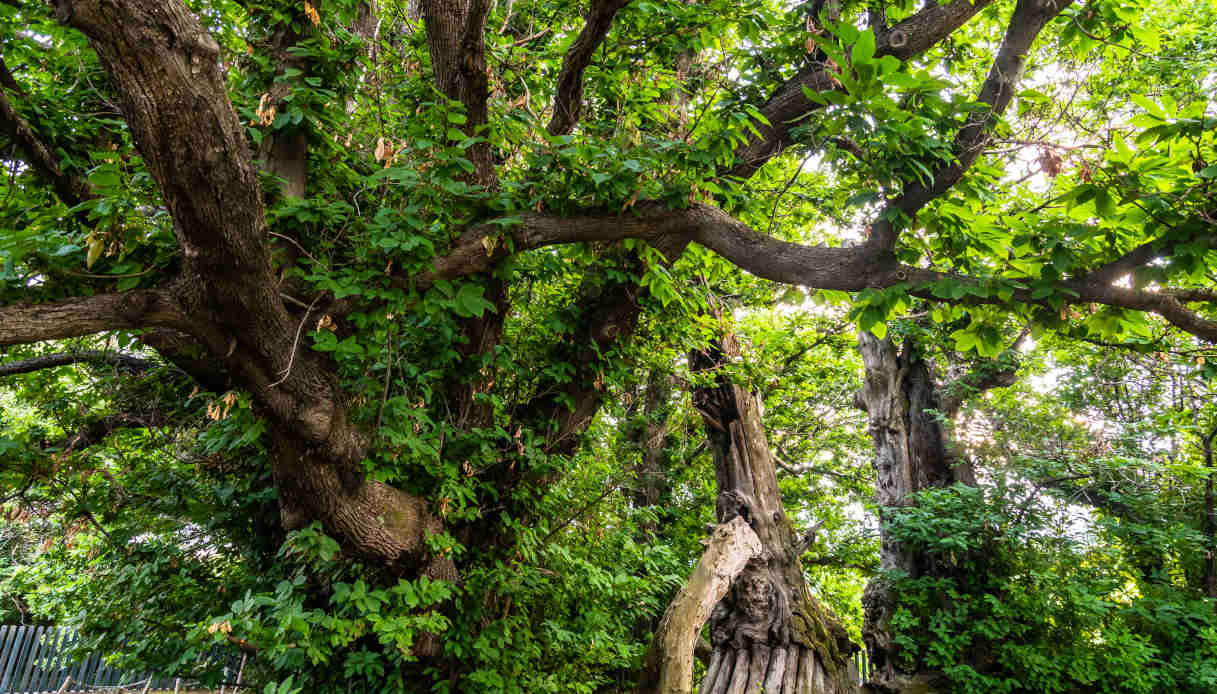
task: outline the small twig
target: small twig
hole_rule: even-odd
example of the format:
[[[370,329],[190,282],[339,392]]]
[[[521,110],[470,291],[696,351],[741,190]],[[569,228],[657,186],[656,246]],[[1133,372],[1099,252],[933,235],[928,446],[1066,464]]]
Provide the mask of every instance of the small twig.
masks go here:
[[[512,47],[517,47],[523,45],[543,36],[551,31],[553,28],[547,27],[536,32],[530,35],[513,42]]]
[[[315,262],[320,262],[294,239],[282,234],[271,231],[269,234],[287,241],[297,247],[305,255]]]
[[[392,368],[393,364],[394,331],[390,328],[388,340],[389,341],[388,352],[388,357],[386,363],[386,372],[382,395],[382,399],[378,409],[375,430],[378,432],[381,426],[383,412],[387,401],[390,388]]]
[[[621,485],[613,485],[595,499],[580,509],[575,513],[548,533],[540,544],[545,545],[560,531],[604,500],[607,496],[619,489]]]
[[[301,335],[303,327],[309,318],[312,310],[320,298],[320,294],[310,304],[302,317],[297,329],[286,368],[282,372],[282,377],[278,380],[268,385],[268,387],[275,387],[283,383],[289,376],[294,363],[294,358]]]

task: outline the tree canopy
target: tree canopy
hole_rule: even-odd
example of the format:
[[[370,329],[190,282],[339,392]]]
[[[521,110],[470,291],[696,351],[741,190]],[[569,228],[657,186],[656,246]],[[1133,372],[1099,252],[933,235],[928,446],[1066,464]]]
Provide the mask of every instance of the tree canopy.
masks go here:
[[[116,649],[144,667],[216,681],[199,656],[217,645],[249,656],[251,677],[264,691],[645,691],[652,634],[701,554],[708,524],[744,517],[763,547],[711,616],[697,674],[711,693],[757,685],[768,694],[853,691],[852,654],[864,645],[887,692],[922,676],[950,691],[1211,691],[1217,684],[1217,522],[1213,499],[1217,317],[1217,112],[1217,3],[1114,0],[741,1],[563,0],[4,0],[0,5],[0,467],[5,492],[8,618],[76,625],[84,648]],[[749,622],[753,586],[768,617]]]

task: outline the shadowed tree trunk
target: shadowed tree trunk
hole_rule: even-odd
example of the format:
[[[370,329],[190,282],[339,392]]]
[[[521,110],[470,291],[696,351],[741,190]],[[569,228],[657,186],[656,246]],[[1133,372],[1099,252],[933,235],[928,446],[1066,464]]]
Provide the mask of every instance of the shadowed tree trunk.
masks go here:
[[[907,341],[900,352],[891,341],[863,332],[858,337],[865,368],[865,381],[856,403],[867,411],[874,450],[873,465],[876,477],[876,501],[879,508],[881,568],[884,572],[898,572],[914,578],[942,575],[950,568],[936,556],[915,552],[892,537],[890,523],[892,510],[914,504],[913,494],[922,490],[948,487],[957,483],[974,486],[977,482],[971,462],[956,456],[942,422],[951,420],[963,402],[963,391],[977,392],[1014,383],[1015,369],[986,369],[973,372],[939,392],[929,368],[912,341]],[[936,673],[908,670],[898,666],[899,647],[893,643],[891,621],[895,606],[890,582],[881,576],[868,583],[863,596],[864,616],[863,637],[873,667],[867,687],[880,692],[933,691]]]
[[[856,648],[837,619],[811,595],[799,561],[804,547],[784,512],[776,476],[776,466],[763,429],[758,398],[748,390],[730,382],[724,369],[731,356],[739,352],[730,336],[721,345],[690,355],[694,371],[716,372],[713,382],[694,391],[694,406],[702,413],[715,463],[718,498],[716,513],[720,526],[741,517],[760,539],[761,553],[747,563],[709,616],[712,655],[699,694],[834,694],[858,691],[858,677],[851,658]],[[639,692],[676,691],[680,689],[658,689],[657,664],[672,654],[654,653],[664,637],[661,627],[640,684]]]
[[[1205,572],[1204,577],[1206,598],[1217,599],[1217,504],[1215,504],[1214,477],[1217,472],[1214,462],[1214,441],[1217,437],[1217,426],[1213,426],[1201,440],[1201,445],[1207,476],[1205,486],[1204,530],[1206,541]]]

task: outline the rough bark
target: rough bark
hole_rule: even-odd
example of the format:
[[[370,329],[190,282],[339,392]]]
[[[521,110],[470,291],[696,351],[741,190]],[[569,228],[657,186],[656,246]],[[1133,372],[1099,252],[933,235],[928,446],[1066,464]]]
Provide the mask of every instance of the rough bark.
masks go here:
[[[42,304],[18,304],[3,307],[0,311],[3,327],[0,331],[0,346],[31,343],[39,341],[72,338],[109,330],[133,329],[155,326],[185,328],[191,324],[191,320],[170,290],[140,290],[110,294],[103,294]]]
[[[715,529],[702,556],[689,579],[667,608],[648,651],[638,689],[639,694],[684,694],[692,691],[693,667],[695,644],[714,606],[724,597],[732,583],[749,562],[762,554],[761,541],[742,516],[737,516]],[[721,669],[722,652],[716,651],[711,661],[711,668]]]
[[[763,428],[758,399],[753,393],[730,382],[725,372],[730,356],[739,354],[732,338],[723,346],[690,355],[693,369],[714,374],[713,383],[696,389],[693,404],[702,413],[715,464],[718,499],[716,513],[720,524],[743,517],[761,541],[763,553],[748,563],[725,596],[712,611],[709,624],[713,651],[710,669],[700,688],[702,694],[761,692],[768,694],[810,694],[855,692],[859,683],[850,655],[856,650],[838,620],[811,595],[799,562],[802,546],[783,510],[774,461]]]
[[[858,340],[866,372],[858,403],[867,411],[874,453],[875,487],[880,519],[880,567],[886,572],[898,572],[913,578],[944,574],[946,565],[938,557],[917,553],[896,540],[891,534],[890,521],[892,511],[913,504],[915,492],[959,484],[976,485],[975,473],[970,462],[954,455],[948,431],[944,427],[944,408],[929,367],[910,340],[900,352],[889,339],[881,339],[862,331]],[[878,691],[911,692],[920,687],[930,687],[937,677],[935,672],[903,671],[897,666],[899,650],[892,640],[891,619],[895,606],[889,583],[883,576],[869,582],[863,595],[864,617],[863,636],[873,668],[869,685]],[[970,374],[961,380],[978,389],[1012,384],[1011,378],[991,379]]]
[[[118,92],[119,102],[135,142],[172,215],[183,256],[181,277],[169,288],[100,296],[50,305],[4,308],[5,316],[24,318],[30,330],[5,329],[0,341],[7,344],[73,336],[115,328],[170,327],[190,335],[221,361],[236,386],[246,388],[271,422],[271,446],[284,523],[288,530],[317,519],[354,554],[413,565],[423,561],[423,537],[437,523],[423,500],[363,479],[362,466],[370,438],[349,421],[344,397],[330,366],[320,357],[300,348],[296,335],[312,315],[292,317],[284,307],[272,267],[261,191],[243,129],[228,99],[217,44],[182,2],[142,0],[115,3],[98,0],[60,0],[54,4],[59,19],[85,33]]]
[[[1207,475],[1205,484],[1204,509],[1204,526],[1206,542],[1205,571],[1205,595],[1209,598],[1217,599],[1217,503],[1214,490],[1215,481],[1214,477],[1217,473],[1214,460],[1214,442],[1217,437],[1217,426],[1215,426],[1201,440],[1203,456]]]
[[[71,352],[48,354],[10,362],[0,363],[0,377],[22,374],[62,366],[81,363],[112,367],[116,369],[133,373],[140,373],[159,366],[156,361],[129,354],[96,350],[81,350]]]
[[[423,0],[423,13],[426,25],[428,44],[437,88],[446,96],[464,105],[467,119],[462,128],[467,135],[476,136],[488,122],[489,85],[485,51],[485,24],[492,5],[491,0]],[[489,142],[483,141],[469,147],[469,158],[475,165],[475,182],[487,187],[495,187],[498,179]]]
[[[547,128],[551,135],[570,134],[581,116],[584,72],[595,51],[607,36],[617,12],[628,4],[631,0],[593,0],[584,27],[565,55],[557,84],[552,116]]]

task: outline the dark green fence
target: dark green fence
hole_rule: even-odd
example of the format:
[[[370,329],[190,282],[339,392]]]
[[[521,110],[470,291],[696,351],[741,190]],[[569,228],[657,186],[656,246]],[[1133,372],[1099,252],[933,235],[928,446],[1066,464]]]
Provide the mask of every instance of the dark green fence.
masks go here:
[[[56,692],[70,676],[72,682],[67,691],[81,691],[92,688],[138,685],[135,689],[142,689],[148,680],[148,675],[114,669],[106,664],[99,653],[78,661],[69,660],[67,654],[77,638],[70,630],[56,627],[0,626],[0,694],[44,692]],[[158,678],[151,681],[151,689],[174,689],[175,680],[171,678]]]

